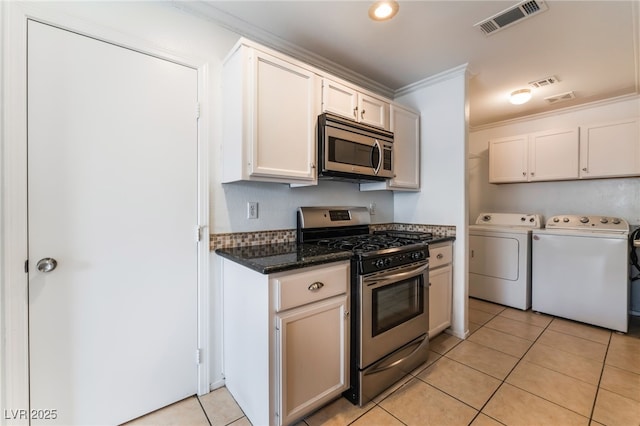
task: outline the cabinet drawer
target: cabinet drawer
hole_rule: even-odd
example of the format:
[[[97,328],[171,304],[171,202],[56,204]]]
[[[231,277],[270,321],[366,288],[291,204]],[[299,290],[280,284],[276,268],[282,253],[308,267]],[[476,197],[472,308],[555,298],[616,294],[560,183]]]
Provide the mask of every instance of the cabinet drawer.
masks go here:
[[[448,264],[452,262],[452,243],[446,243],[444,244],[430,245],[429,247],[430,257],[429,261],[431,270],[440,266]]]
[[[321,300],[347,292],[349,281],[349,262],[342,262],[337,264],[331,264],[310,268],[306,268],[300,272],[291,273],[273,277],[272,281],[275,285],[276,310],[281,311]]]

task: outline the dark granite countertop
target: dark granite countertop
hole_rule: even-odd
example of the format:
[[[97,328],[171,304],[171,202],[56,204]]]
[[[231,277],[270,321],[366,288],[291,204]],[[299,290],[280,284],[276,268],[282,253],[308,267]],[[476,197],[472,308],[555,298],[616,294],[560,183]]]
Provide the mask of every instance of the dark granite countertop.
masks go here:
[[[216,249],[214,253],[263,274],[268,274],[338,261],[347,260],[351,257],[351,252],[343,250],[330,248],[313,244],[299,244],[292,242],[263,245],[223,248]],[[426,242],[432,244],[456,240],[453,236],[436,235]]]
[[[343,250],[329,248],[312,244],[298,244],[294,242],[252,246],[215,249],[215,253],[263,274],[268,274],[316,265],[350,259],[351,252]]]
[[[449,241],[453,241],[457,238],[454,236],[434,235],[433,237],[425,241],[428,242],[426,243],[433,244]]]

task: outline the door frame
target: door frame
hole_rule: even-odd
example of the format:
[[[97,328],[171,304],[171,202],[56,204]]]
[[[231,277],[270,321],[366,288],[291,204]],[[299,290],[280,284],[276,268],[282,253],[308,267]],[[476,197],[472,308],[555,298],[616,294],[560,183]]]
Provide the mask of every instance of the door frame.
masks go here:
[[[194,105],[194,115],[199,112],[198,129],[198,222],[201,237],[198,245],[197,298],[198,348],[200,357],[198,366],[197,393],[202,396],[210,391],[209,290],[209,213],[208,151],[209,129],[208,105],[209,65],[205,60],[167,51],[145,40],[54,11],[54,6],[16,2],[0,2],[2,79],[0,87],[2,95],[0,126],[0,165],[1,169],[0,206],[0,358],[0,406],[7,410],[29,410],[28,279],[28,275],[25,271],[25,261],[28,257],[27,160],[27,21],[34,20],[192,68],[197,70],[198,105]],[[28,424],[29,420],[20,417],[10,424]],[[0,424],[7,424],[7,420],[3,412],[0,416]],[[198,232],[194,228],[194,241]]]

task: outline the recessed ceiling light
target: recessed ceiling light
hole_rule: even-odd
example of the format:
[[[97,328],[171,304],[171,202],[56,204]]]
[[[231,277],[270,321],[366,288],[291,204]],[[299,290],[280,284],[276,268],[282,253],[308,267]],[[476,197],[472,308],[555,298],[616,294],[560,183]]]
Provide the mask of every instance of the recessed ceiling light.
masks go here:
[[[394,0],[388,0],[384,1],[378,1],[371,5],[369,9],[369,17],[373,20],[378,21],[382,21],[390,19],[394,17],[397,13],[399,9],[399,4]]]
[[[510,95],[509,100],[511,104],[518,105],[523,104],[527,102],[531,99],[532,95],[530,89],[522,89],[514,91]]]

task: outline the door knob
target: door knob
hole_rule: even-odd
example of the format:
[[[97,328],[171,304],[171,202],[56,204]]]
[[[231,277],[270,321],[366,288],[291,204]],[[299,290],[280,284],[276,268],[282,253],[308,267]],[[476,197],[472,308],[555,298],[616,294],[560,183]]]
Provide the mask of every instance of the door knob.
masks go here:
[[[53,270],[57,267],[57,262],[55,259],[51,258],[43,258],[37,262],[37,267],[38,271],[46,273],[47,272],[49,272]]]

